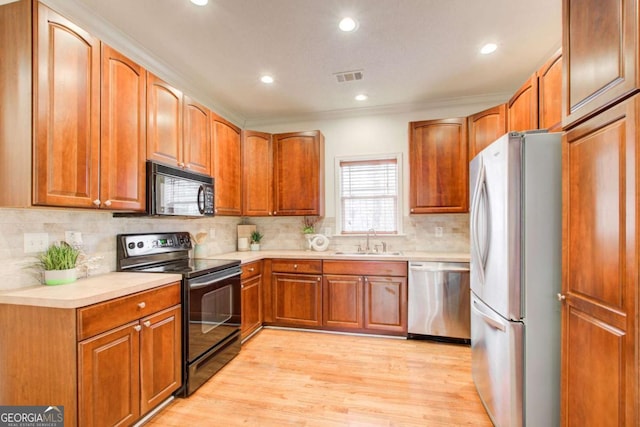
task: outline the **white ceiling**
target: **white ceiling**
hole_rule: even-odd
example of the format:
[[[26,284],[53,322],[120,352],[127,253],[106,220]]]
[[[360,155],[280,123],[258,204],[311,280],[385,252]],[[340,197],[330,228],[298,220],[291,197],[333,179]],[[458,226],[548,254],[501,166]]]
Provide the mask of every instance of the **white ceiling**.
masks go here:
[[[298,117],[328,114],[349,114],[364,108],[370,111],[399,108],[418,109],[442,102],[466,102],[486,97],[506,100],[561,44],[561,0],[210,0],[206,7],[198,7],[185,0],[44,0],[52,7],[85,27],[101,38],[239,125],[275,122]],[[347,14],[359,20],[359,29],[353,33],[342,33],[337,28],[338,20]],[[361,81],[338,83],[333,73],[363,69],[364,77]],[[485,42],[497,42],[499,51],[487,56],[477,53]],[[276,82],[268,87],[258,81],[262,73],[272,73]],[[363,102],[354,101],[354,95],[367,92],[369,99]]]

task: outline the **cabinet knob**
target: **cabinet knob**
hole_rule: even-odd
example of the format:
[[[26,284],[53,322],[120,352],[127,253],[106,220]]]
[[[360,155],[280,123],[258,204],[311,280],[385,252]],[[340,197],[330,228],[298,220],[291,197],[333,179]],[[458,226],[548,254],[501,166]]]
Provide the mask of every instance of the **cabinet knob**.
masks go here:
[[[100,206],[101,202],[99,199],[95,199],[92,203],[96,206]]]
[[[270,211],[268,214],[270,216],[274,214]]]
[[[412,208],[411,207],[410,212],[414,212],[414,209]]]
[[[277,215],[277,212],[275,211],[274,210],[273,215]]]
[[[365,275],[364,278],[364,282],[367,283],[368,279]]]
[[[317,278],[318,283],[321,279],[320,277],[317,277]]]
[[[296,264],[295,263],[293,267],[295,268],[293,269],[296,269],[298,268],[298,265]]]
[[[144,301],[142,302],[141,302],[137,304],[138,308],[143,309],[146,307],[146,303]]]
[[[566,298],[566,296],[560,293],[558,293],[557,296],[558,301],[562,301],[561,302],[565,300]]]
[[[183,162],[179,162],[176,164],[180,167],[185,167],[185,164]]]
[[[251,272],[256,271],[254,270],[256,269],[252,267],[248,269],[250,273]]]
[[[140,325],[136,325],[132,328],[134,328],[134,330],[138,332],[141,331],[142,327]]]
[[[241,284],[241,289],[244,289],[245,285],[243,284]]]
[[[151,321],[148,320],[143,323],[145,327],[150,327],[151,325]]]
[[[105,203],[105,206],[109,207],[110,205],[111,207],[112,202],[109,200],[108,199]]]

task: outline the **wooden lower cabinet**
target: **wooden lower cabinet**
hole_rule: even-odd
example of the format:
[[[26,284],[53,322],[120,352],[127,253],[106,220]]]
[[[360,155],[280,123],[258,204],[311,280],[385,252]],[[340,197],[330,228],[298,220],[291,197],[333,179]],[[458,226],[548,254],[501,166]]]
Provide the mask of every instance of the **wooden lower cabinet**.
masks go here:
[[[323,325],[330,329],[397,335],[407,335],[407,262],[370,261],[336,261],[330,260],[323,263],[324,280],[323,287]]]
[[[241,318],[241,338],[244,340],[256,330],[262,326],[263,319],[262,308],[262,261],[257,261],[242,266],[241,281],[241,299],[242,303]]]
[[[566,132],[563,138],[563,262],[562,299],[561,426],[638,426],[639,399],[638,292],[638,124],[640,120],[640,95],[636,95]]]
[[[7,304],[0,304],[0,324],[13,326],[0,328],[0,401],[4,405],[53,405],[64,406],[64,426],[98,426],[131,425],[171,395],[182,384],[182,364],[180,282],[175,283],[85,307],[68,309]],[[30,319],[24,322],[16,322],[16,319]]]

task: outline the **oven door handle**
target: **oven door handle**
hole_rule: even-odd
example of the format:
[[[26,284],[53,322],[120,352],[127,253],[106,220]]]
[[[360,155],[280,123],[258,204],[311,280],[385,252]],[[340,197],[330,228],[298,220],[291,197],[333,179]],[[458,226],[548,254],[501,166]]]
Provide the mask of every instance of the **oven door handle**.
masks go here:
[[[240,270],[235,270],[225,275],[216,277],[212,280],[207,280],[206,282],[200,283],[197,282],[197,279],[193,279],[188,285],[189,289],[196,289],[209,286],[212,284],[219,282],[223,280],[235,277],[240,276]]]

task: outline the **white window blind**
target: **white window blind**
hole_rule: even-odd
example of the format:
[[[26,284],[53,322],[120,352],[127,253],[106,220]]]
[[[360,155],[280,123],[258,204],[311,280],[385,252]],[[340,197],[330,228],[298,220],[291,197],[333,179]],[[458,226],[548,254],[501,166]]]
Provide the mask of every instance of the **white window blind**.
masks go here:
[[[346,234],[357,234],[364,233],[373,228],[377,233],[398,234],[398,164],[396,157],[388,159],[372,160],[340,161],[340,192],[341,214],[341,233]]]

